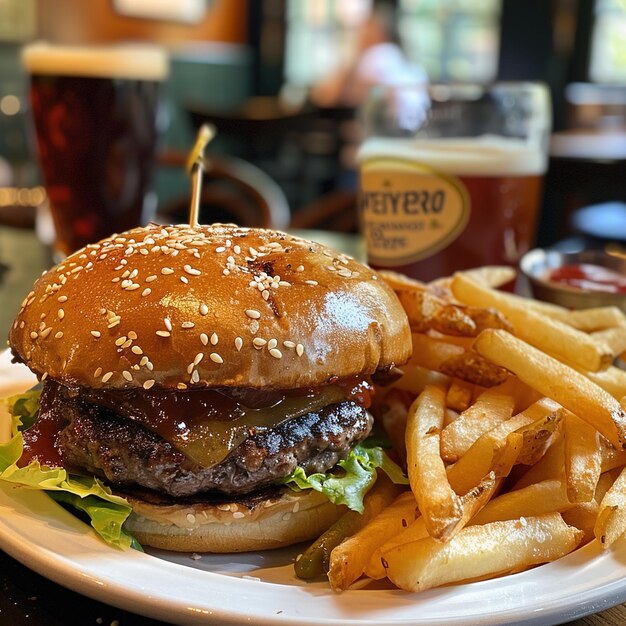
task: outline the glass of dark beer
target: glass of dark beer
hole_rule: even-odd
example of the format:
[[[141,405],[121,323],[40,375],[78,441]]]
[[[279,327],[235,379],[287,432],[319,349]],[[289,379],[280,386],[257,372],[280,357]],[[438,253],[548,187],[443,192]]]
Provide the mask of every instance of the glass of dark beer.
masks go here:
[[[391,268],[423,280],[429,280],[473,267],[492,264],[515,265],[533,244],[543,181],[547,165],[547,147],[551,123],[549,94],[545,86],[537,83],[497,83],[488,87],[476,85],[448,85],[381,87],[374,89],[363,109],[366,138],[359,151],[360,177],[360,215],[370,263],[376,267]]]
[[[24,47],[23,62],[30,76],[30,98],[40,165],[48,196],[55,229],[54,255],[57,260],[82,247],[114,233],[145,223],[157,204],[151,199],[150,186],[159,129],[159,106],[161,86],[168,73],[168,61],[165,52],[156,46],[122,45],[107,47],[66,47],[39,43]]]

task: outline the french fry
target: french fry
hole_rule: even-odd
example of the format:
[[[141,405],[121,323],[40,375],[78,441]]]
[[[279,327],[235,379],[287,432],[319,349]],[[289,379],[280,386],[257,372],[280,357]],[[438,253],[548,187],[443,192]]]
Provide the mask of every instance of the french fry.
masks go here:
[[[446,462],[454,462],[467,452],[475,441],[482,435],[511,417],[514,405],[514,400],[503,387],[494,387],[483,392],[478,398],[476,402],[460,415],[458,419],[447,426],[441,433],[441,455]]]
[[[295,573],[300,579],[310,580],[321,576],[328,571],[332,550],[344,540],[358,531],[373,519],[396,498],[401,488],[394,484],[383,474],[379,474],[375,484],[365,496],[362,513],[352,510],[346,512],[308,548],[295,563]]]
[[[542,418],[531,424],[520,428],[517,432],[523,436],[523,441],[522,448],[516,462],[522,465],[534,465],[543,457],[559,427],[562,420],[562,409],[557,409],[556,411]]]
[[[364,571],[365,575],[375,580],[379,580],[385,578],[386,572],[382,564],[382,554],[398,546],[407,544],[429,536],[422,516],[419,516],[416,520],[405,529],[396,535],[392,537],[379,547],[374,550]]]
[[[626,321],[626,317],[620,309],[611,305],[610,307],[600,307],[581,310],[571,310],[563,309],[562,315],[559,315],[555,318],[580,330],[586,332],[591,332],[605,329],[620,325]]]
[[[568,499],[574,503],[580,503],[589,502],[593,499],[601,472],[602,454],[600,444],[599,433],[588,424],[569,411],[564,411],[564,449],[565,471]]]
[[[476,340],[474,346],[478,352],[495,363],[505,367],[534,389],[558,402],[563,406],[578,415],[604,435],[617,449],[624,449],[626,442],[626,414],[616,399],[581,374],[521,340],[502,330],[484,330]]]
[[[562,512],[563,520],[569,525],[577,528],[584,533],[580,543],[580,547],[595,539],[594,528],[596,522],[599,509],[599,503],[594,499],[589,502],[579,503]]]
[[[488,387],[501,384],[508,378],[505,370],[496,366],[476,353],[468,352],[451,357],[443,362],[440,367],[441,372],[454,377],[458,377],[481,386]]]
[[[607,367],[613,362],[613,354],[604,344],[600,344],[588,335],[563,323],[535,312],[528,306],[527,301],[505,293],[483,287],[461,274],[455,274],[452,284],[453,293],[460,301],[470,305],[493,307],[504,313],[512,324],[518,337],[537,348],[576,368],[592,371],[597,371]]]
[[[530,485],[547,480],[554,479],[565,481],[564,472],[564,445],[563,438],[561,437],[554,442],[541,459],[526,472],[513,486],[513,490],[521,489]]]
[[[626,350],[626,322],[623,322],[616,326],[609,328],[592,332],[590,335],[599,345],[606,346],[606,348],[615,358]]]
[[[393,548],[382,556],[389,579],[400,588],[412,592],[421,591],[442,585],[515,571],[556,559],[572,551],[579,543],[583,535],[581,531],[565,524],[558,513],[526,518],[522,520],[512,520],[466,527],[447,543],[440,543],[430,537]]]
[[[474,391],[474,387],[472,384],[460,379],[453,379],[447,392],[446,399],[446,405],[450,408],[460,412],[466,410],[471,404]]]
[[[420,281],[409,277],[403,274],[389,270],[378,270],[379,276],[395,291],[403,289],[412,288],[425,289],[427,285]]]
[[[614,543],[626,530],[626,468],[619,475],[602,499],[600,505],[597,520],[594,529],[594,534],[601,544],[605,549]]]
[[[450,384],[450,377],[437,371],[418,365],[411,361],[410,363],[402,367],[403,375],[398,381],[393,384],[394,388],[411,392],[414,397],[418,395],[428,385],[433,384],[446,387]]]
[[[421,333],[414,333],[412,337],[413,345],[413,356],[409,365],[415,365],[442,373],[452,377],[456,377],[483,386],[492,386],[502,383],[507,377],[506,371],[482,358],[478,355],[469,353],[460,345]],[[405,367],[405,372],[409,369]]]
[[[424,332],[430,329],[434,329],[446,334],[466,336],[474,336],[478,333],[474,321],[463,311],[462,307],[448,303],[423,289],[414,288],[410,289],[404,288],[396,291],[398,297],[406,312],[411,328],[415,331]]]
[[[479,284],[492,288],[497,288],[513,281],[516,277],[516,270],[508,266],[483,266],[476,268],[463,271],[463,274]]]
[[[610,393],[614,397],[619,399],[626,395],[626,371],[614,366],[611,366],[606,369],[598,372],[583,372],[587,378]]]
[[[428,386],[416,400],[409,410],[406,433],[407,467],[410,485],[415,496],[429,534],[444,541],[451,534],[463,515],[461,501],[449,484],[447,479],[445,467],[440,455],[440,434],[443,423],[445,408],[445,391],[440,387]]]
[[[335,591],[342,591],[346,589],[363,574],[373,552],[388,540],[399,533],[415,521],[415,517],[417,505],[413,493],[408,491],[399,495],[388,507],[384,509],[370,522],[355,534],[344,541],[331,551],[328,575],[331,587]]]
[[[530,485],[524,488],[502,494],[492,500],[470,521],[469,525],[482,524],[498,521],[518,519],[522,517],[534,516],[563,511],[571,508],[575,505],[568,498],[564,481],[552,479]]]
[[[381,555],[397,546],[406,544],[429,536],[423,517],[420,516],[410,525],[394,536],[389,538],[381,545],[373,551],[364,572],[368,577],[378,580],[384,578],[386,573],[381,560]],[[463,512],[462,517],[455,529],[456,533],[468,523],[471,519],[489,500],[499,485],[493,473],[489,473],[480,483],[461,498]]]
[[[464,348],[455,344],[420,333],[413,333],[412,337],[413,349],[413,356],[410,363],[432,370],[439,371],[443,363],[447,360],[455,356],[461,355],[465,352]]]

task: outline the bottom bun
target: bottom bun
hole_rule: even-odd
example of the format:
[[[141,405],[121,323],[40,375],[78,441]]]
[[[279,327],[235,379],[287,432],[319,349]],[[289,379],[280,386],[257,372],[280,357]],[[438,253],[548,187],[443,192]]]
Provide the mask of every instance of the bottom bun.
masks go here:
[[[297,492],[285,489],[262,499],[256,499],[249,502],[176,504],[152,504],[140,499],[124,494],[134,510],[125,524],[126,529],[143,545],[174,551],[228,553],[276,549],[315,538],[330,526],[346,511],[345,507],[332,504],[323,494],[312,490]]]

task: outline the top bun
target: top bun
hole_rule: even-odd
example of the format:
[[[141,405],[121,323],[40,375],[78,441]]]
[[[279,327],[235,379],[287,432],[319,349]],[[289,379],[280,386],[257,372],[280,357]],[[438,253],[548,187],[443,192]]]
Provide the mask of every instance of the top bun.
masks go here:
[[[276,231],[216,224],[209,226],[162,226],[151,224],[86,246],[40,277],[25,299],[10,332],[10,344],[16,358],[26,363],[39,377],[49,376],[68,386],[100,388],[193,388],[218,386],[285,389],[321,385],[332,379],[372,373],[406,362],[411,352],[410,331],[405,313],[392,290],[371,269],[327,247]]]

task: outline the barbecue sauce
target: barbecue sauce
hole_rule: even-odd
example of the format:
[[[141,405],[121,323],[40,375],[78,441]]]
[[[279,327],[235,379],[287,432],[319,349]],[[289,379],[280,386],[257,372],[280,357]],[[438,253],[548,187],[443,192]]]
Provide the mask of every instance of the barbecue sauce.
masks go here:
[[[372,384],[365,378],[350,378],[320,388],[279,391],[263,391],[240,389],[215,389],[182,391],[168,390],[102,390],[90,389],[70,390],[53,381],[47,381],[42,396],[42,409],[39,420],[24,435],[25,445],[20,464],[24,465],[34,458],[49,465],[64,465],[56,443],[57,434],[64,427],[59,404],[68,401],[95,404],[142,425],[174,446],[200,467],[209,467],[222,461],[228,454],[248,437],[260,431],[275,427],[287,420],[318,410],[335,403],[352,400],[367,408],[371,403]]]

